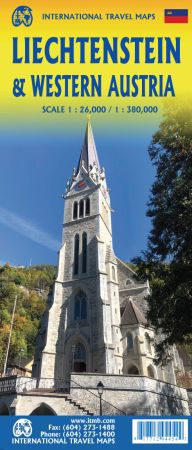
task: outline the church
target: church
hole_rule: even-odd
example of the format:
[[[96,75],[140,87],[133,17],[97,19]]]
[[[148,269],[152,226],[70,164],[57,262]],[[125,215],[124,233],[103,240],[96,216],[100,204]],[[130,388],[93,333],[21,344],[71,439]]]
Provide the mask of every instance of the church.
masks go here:
[[[181,363],[175,346],[170,351],[170,359],[166,366],[155,366],[153,340],[159,338],[154,335],[154,331],[147,323],[146,318],[147,304],[145,299],[149,291],[149,283],[140,282],[131,267],[114,255],[111,216],[110,191],[107,184],[105,169],[101,167],[95,143],[89,118],[77,167],[73,171],[71,179],[68,179],[64,198],[65,202],[62,241],[59,253],[58,272],[54,287],[48,298],[47,307],[42,319],[36,347],[32,378],[16,377],[14,381],[4,379],[4,387],[9,386],[9,395],[1,389],[3,378],[0,383],[0,415],[2,403],[12,414],[53,414],[58,415],[99,414],[99,403],[102,394],[102,413],[110,415],[159,414],[188,414],[188,400],[186,391],[176,385],[176,371],[181,369]]]
[[[110,196],[104,168],[101,169],[90,121],[89,119],[77,168],[73,172],[72,178],[67,180],[67,187],[64,197],[65,201],[62,244],[59,254],[58,275],[53,292],[53,303],[49,311],[49,317],[46,326],[42,325],[33,371],[36,378],[53,378],[69,380],[70,372],[86,372],[91,373],[145,375],[171,383],[175,381],[174,368],[172,364],[164,369],[156,368],[153,362],[154,355],[151,343],[154,336],[153,330],[146,327],[146,321],[145,317],[146,305],[145,297],[149,289],[148,283],[142,284],[137,280],[133,271],[122,261],[115,256],[113,249]]]

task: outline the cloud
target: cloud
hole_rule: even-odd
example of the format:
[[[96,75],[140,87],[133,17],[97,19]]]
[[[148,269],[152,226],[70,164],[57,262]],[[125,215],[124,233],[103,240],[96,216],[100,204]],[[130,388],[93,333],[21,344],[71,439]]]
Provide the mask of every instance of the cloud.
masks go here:
[[[16,215],[8,210],[0,207],[0,223],[4,225],[18,233],[39,244],[51,250],[57,251],[59,247],[60,243],[54,239],[48,234],[40,229],[34,224],[23,218]]]

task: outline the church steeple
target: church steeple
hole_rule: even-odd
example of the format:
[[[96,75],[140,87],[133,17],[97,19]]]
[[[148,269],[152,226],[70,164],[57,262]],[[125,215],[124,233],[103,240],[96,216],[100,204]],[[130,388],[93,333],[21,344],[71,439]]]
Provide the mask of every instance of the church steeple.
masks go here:
[[[110,204],[110,201],[106,182],[105,169],[100,167],[100,165],[96,147],[95,143],[92,129],[90,119],[88,119],[84,138],[77,169],[75,168],[73,169],[72,178],[68,178],[66,187],[65,196],[76,193],[83,192],[84,189],[89,187],[95,188],[96,186],[101,188],[106,201]]]
[[[85,135],[83,144],[77,169],[76,174],[76,176],[79,172],[82,166],[89,172],[90,168],[94,166],[100,171],[100,166],[98,157],[95,143],[91,125],[90,118],[88,118],[88,120]]]

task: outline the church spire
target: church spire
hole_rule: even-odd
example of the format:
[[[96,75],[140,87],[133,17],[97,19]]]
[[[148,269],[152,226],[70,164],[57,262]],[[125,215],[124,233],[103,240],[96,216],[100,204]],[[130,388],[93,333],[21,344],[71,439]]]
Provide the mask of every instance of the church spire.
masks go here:
[[[77,169],[76,175],[78,174],[82,166],[89,172],[91,165],[91,169],[94,165],[100,172],[100,166],[98,157],[95,143],[91,125],[90,118],[88,118],[88,120],[85,135],[83,144]]]

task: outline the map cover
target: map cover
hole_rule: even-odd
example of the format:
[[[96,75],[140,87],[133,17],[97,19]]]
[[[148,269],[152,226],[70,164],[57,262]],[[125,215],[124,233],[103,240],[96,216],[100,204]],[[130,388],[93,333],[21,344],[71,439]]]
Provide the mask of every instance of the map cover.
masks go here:
[[[191,6],[188,0],[148,1],[105,0],[101,2],[82,0],[37,2],[33,0],[23,4],[10,0],[1,4],[0,17],[1,50],[0,55],[0,193],[0,449],[25,448],[90,448],[129,449],[145,445],[180,446],[187,448],[191,443],[192,361],[192,235],[192,111]]]

